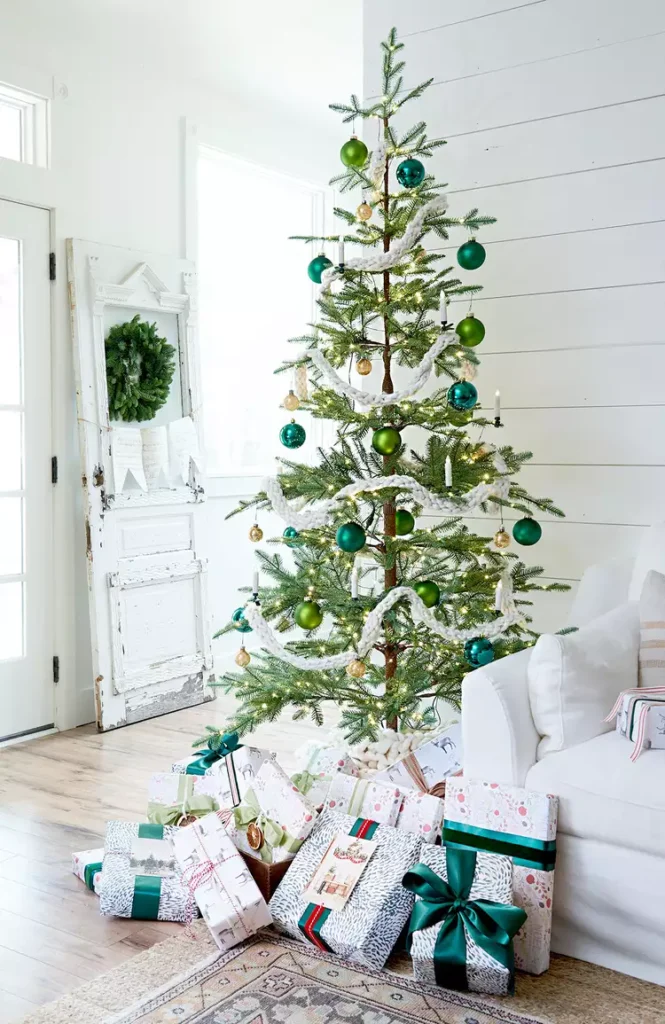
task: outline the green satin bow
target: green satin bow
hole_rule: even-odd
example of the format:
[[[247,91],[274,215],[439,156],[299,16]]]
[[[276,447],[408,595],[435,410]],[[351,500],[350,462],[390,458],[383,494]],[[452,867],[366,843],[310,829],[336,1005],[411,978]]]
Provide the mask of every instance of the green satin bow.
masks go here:
[[[191,775],[181,775],[176,776],[178,780],[176,803],[168,805],[161,804],[151,801],[148,805],[148,822],[163,826],[177,825],[183,814],[195,817],[202,817],[218,809],[218,804],[214,797],[194,792],[195,778]]]
[[[254,823],[262,830],[264,841],[260,849],[252,852],[260,857],[266,863],[273,863],[273,848],[284,846],[290,852],[295,853],[302,844],[302,840],[293,837],[278,823],[269,817],[262,811],[253,789],[249,788],[246,793],[241,804],[234,808],[234,818],[236,827],[245,832],[250,824]]]
[[[186,774],[193,774],[204,775],[207,769],[211,767],[218,761],[235,752],[243,746],[239,741],[238,732],[224,733],[218,740],[212,737],[208,740],[207,749],[195,751],[193,756],[197,759],[187,764]]]
[[[295,774],[291,777],[291,781],[299,790],[303,794],[307,794],[311,789],[317,777],[313,775],[307,770],[304,770]]]
[[[514,990],[514,955],[512,939],[526,919],[526,913],[518,907],[481,899],[474,900],[468,899],[476,869],[477,852],[446,847],[448,882],[442,879],[425,864],[419,863],[403,877],[403,886],[421,898],[416,901],[411,917],[407,945],[410,950],[413,933],[441,922],[434,951],[435,981],[439,986],[463,991],[468,989],[466,973],[466,934],[495,960],[510,972],[509,991]]]

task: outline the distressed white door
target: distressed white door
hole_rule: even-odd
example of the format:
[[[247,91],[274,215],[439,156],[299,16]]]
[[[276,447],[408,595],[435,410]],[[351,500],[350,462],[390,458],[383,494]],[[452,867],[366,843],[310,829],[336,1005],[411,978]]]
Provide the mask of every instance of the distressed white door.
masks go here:
[[[51,397],[49,227],[49,211],[6,201],[0,203],[0,739],[26,734],[54,724],[53,549],[51,458]]]
[[[196,279],[192,262],[75,240],[68,240],[68,268],[77,382],[96,715],[98,728],[106,730],[211,699],[209,684],[212,670],[210,628],[207,607],[207,555],[203,504],[205,493],[201,454],[199,380],[196,341]],[[143,320],[157,324],[159,334],[177,349],[176,371],[167,402],[149,423],[131,424],[109,420],[104,343],[111,326],[131,320],[137,312]]]

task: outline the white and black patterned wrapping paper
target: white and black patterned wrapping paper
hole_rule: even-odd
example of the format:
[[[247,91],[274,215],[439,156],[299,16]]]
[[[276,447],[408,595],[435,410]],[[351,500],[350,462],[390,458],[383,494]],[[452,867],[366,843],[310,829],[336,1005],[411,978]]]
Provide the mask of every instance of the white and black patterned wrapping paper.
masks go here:
[[[107,822],[102,873],[103,878],[100,890],[100,912],[104,915],[131,919],[134,901],[136,875],[141,873],[130,865],[132,845],[139,837],[139,824],[121,821]],[[176,865],[172,873],[162,877],[157,920],[176,922],[186,922],[189,909],[191,917],[192,903],[188,889],[182,883],[180,870]],[[163,826],[163,837],[165,859],[174,857],[170,837],[179,831],[175,826]],[[193,909],[194,917],[199,915],[195,905]]]
[[[331,912],[321,929],[321,937],[333,952],[355,963],[378,969],[384,965],[396,943],[413,907],[414,896],[402,886],[402,877],[420,858],[422,840],[415,835],[380,824],[372,838],[378,844],[343,910]],[[297,924],[309,904],[303,894],[333,839],[339,833],[347,834],[357,819],[341,812],[324,811],[309,838],[300,849],[287,873],[270,901],[269,907],[277,930],[308,944]]]
[[[469,895],[469,899],[484,899],[509,905],[513,904],[512,893],[512,860],[505,856],[478,852],[474,880]],[[476,944],[465,929],[467,950],[466,976],[469,990],[473,992],[501,995],[507,994],[510,987],[510,972]],[[436,987],[434,961],[434,951],[441,923],[413,933],[411,951],[415,979]],[[420,861],[428,866],[440,877],[447,881],[446,856],[445,848],[424,844],[421,851]]]

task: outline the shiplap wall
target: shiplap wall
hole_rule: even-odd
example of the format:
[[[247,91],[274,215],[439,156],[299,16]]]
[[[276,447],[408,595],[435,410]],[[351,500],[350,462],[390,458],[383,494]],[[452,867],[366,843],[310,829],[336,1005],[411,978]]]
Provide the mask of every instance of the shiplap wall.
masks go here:
[[[394,24],[405,46],[405,87],[434,76],[434,86],[409,110],[404,123],[426,119],[430,134],[449,141],[426,165],[448,188],[453,214],[477,205],[499,221],[478,234],[488,253],[482,270],[461,276],[485,287],[473,307],[487,327],[477,385],[486,407],[500,387],[504,424],[499,440],[535,455],[520,477],[531,493],[551,496],[568,514],[564,522],[542,515],[543,537],[537,548],[520,550],[545,567],[546,577],[575,582],[591,562],[633,552],[646,525],[665,516],[665,5],[662,0],[565,0],[421,0],[413,6],[397,0],[364,0],[364,91],[368,97],[380,92],[380,42]],[[536,625],[544,630],[565,624],[571,595],[538,595]],[[452,316],[459,319],[467,305],[453,304]],[[455,245],[444,249],[454,262]],[[481,533],[493,524],[475,524]]]

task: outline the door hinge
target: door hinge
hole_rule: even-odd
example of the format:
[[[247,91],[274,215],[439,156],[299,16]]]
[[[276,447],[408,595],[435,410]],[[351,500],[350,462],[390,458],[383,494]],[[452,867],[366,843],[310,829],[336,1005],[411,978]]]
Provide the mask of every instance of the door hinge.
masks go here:
[[[54,655],[52,660],[53,662],[53,682],[58,685],[60,678],[60,669],[59,656]]]
[[[52,484],[58,484],[58,457],[55,455],[53,455],[51,461],[51,480]]]
[[[54,251],[49,254],[49,278],[52,282],[56,280],[56,255]]]

